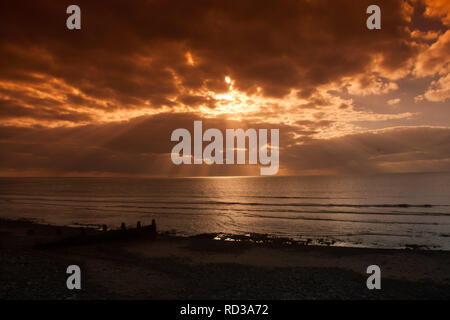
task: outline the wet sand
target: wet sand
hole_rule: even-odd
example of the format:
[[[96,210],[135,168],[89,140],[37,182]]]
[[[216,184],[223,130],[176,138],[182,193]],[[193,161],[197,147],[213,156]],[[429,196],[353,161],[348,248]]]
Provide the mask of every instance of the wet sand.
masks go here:
[[[450,299],[450,251],[392,250],[286,244],[282,241],[264,242],[213,240],[211,234],[189,238],[160,234],[156,238],[142,237],[137,239],[100,242],[92,241],[83,244],[71,243],[63,240],[81,234],[80,228],[59,227],[36,224],[30,222],[0,220],[0,299]],[[71,291],[66,288],[66,267],[72,264],[80,265],[82,272],[82,291]],[[366,268],[373,264],[379,265],[382,271],[382,290],[368,290],[366,286]],[[88,235],[101,233],[95,230],[85,230]]]

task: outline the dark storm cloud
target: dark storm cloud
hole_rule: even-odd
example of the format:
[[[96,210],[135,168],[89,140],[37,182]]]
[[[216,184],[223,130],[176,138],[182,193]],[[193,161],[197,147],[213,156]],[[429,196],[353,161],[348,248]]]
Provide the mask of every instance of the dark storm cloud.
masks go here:
[[[177,128],[188,128],[192,133],[193,121],[200,119],[198,114],[161,114],[151,117],[141,117],[127,122],[82,126],[71,128],[34,128],[0,127],[0,166],[4,175],[10,172],[25,172],[30,171],[53,175],[71,174],[82,175],[98,174],[115,175],[216,175],[259,174],[256,166],[200,166],[190,165],[174,166],[170,159],[170,153],[175,142],[170,142],[170,133]],[[350,135],[326,140],[304,139],[297,139],[292,136],[293,128],[288,126],[277,126],[280,130],[280,163],[282,172],[291,174],[312,172],[359,173],[371,173],[391,171],[444,170],[450,170],[450,128],[409,127]],[[224,132],[225,128],[272,128],[263,123],[239,122],[214,119],[203,119],[203,128],[218,128]]]
[[[333,172],[344,173],[357,172],[449,170],[449,129],[414,127],[362,133],[320,140],[318,134],[340,135],[362,128],[348,127],[349,123],[378,118],[376,112],[365,115],[354,110],[353,101],[337,97],[342,87],[353,81],[350,94],[376,94],[396,89],[391,80],[412,70],[419,77],[432,76],[445,69],[448,61],[448,33],[430,28],[436,43],[427,49],[427,41],[415,42],[409,29],[445,15],[438,5],[423,21],[424,9],[414,11],[413,21],[409,23],[406,2],[398,0],[373,1],[331,0],[300,1],[294,0],[266,1],[262,0],[130,1],[76,1],[82,12],[82,30],[69,32],[66,27],[66,9],[72,1],[39,0],[35,1],[1,1],[0,6],[0,120],[5,122],[0,127],[0,166],[2,174],[26,173],[59,175],[68,174],[170,175],[259,174],[257,169],[240,166],[174,166],[170,160],[170,133],[177,128],[191,128],[194,120],[203,119],[205,128],[280,128],[281,169],[283,173]],[[259,95],[237,98],[241,103],[228,114],[213,114],[220,106],[220,99],[208,93],[225,93],[230,90],[224,76],[232,78],[232,86],[240,92],[250,94],[261,91]],[[367,6],[375,3],[382,8],[382,30],[368,31],[365,26]],[[446,79],[443,74],[433,90],[424,94],[423,100],[446,100]],[[297,97],[305,100],[291,102],[285,95],[296,89]],[[208,119],[199,111],[199,107],[211,108]],[[224,119],[230,114],[245,120],[231,121]],[[255,106],[257,110],[247,116],[245,108]],[[272,124],[286,115],[286,123]],[[154,112],[162,113],[150,116],[136,116]],[[192,113],[184,113],[187,106]]]
[[[309,141],[303,145],[286,149],[283,155],[288,166],[292,164],[292,170],[299,172],[313,170],[333,171],[337,173],[359,173],[396,172],[401,171],[405,172],[426,171],[450,171],[450,129],[446,128],[418,127],[404,127],[372,132],[356,134],[330,139]]]
[[[192,167],[188,168],[175,166],[171,163],[170,156],[171,149],[175,143],[170,143],[170,135],[173,130],[180,127],[184,127],[192,130],[194,120],[199,120],[199,116],[194,114],[162,114],[152,117],[143,117],[124,122],[99,125],[80,126],[72,128],[38,128],[0,127],[0,166],[3,170],[3,174],[12,171],[25,171],[41,172],[45,174],[58,175],[67,173],[78,174],[104,173],[114,175],[177,175],[188,170],[193,175],[197,175],[201,172]],[[213,127],[223,129],[235,126],[240,127],[243,123],[221,121],[216,119],[204,120],[205,127]],[[229,168],[215,167],[215,171],[224,174],[234,173],[243,171],[241,167]],[[264,124],[255,124],[256,128]]]
[[[228,90],[223,77],[229,74],[235,81],[235,88],[252,93],[259,85],[265,95],[281,97],[293,88],[302,89],[304,93],[309,92],[316,86],[338,80],[342,77],[364,72],[375,56],[383,57],[381,63],[387,70],[400,69],[417,51],[407,40],[408,35],[404,27],[407,23],[402,10],[401,1],[376,1],[383,9],[383,30],[369,33],[365,26],[365,10],[372,1],[295,1],[291,0],[273,1],[250,0],[192,1],[77,1],[82,11],[82,30],[70,31],[65,28],[66,10],[71,1],[36,1],[3,1],[1,5],[0,34],[2,41],[0,48],[0,79],[7,81],[21,80],[30,86],[35,80],[35,73],[59,79],[92,98],[114,100],[113,104],[87,106],[114,111],[118,108],[137,108],[147,101],[151,107],[173,106],[176,96],[183,103],[197,106],[199,100],[190,98],[180,91],[179,81],[183,90],[196,90],[204,88],[218,92]],[[83,103],[82,97],[73,94],[68,97],[68,103]],[[186,55],[189,51],[194,65],[186,64]]]

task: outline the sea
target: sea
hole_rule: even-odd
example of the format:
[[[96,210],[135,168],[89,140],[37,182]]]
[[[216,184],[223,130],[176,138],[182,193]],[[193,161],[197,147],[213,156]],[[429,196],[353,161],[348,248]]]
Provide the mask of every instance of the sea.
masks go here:
[[[214,234],[230,239],[237,235],[241,236],[264,235],[268,237],[285,238],[307,243],[350,247],[401,248],[440,250],[450,250],[450,173],[406,173],[402,174],[383,174],[367,176],[307,176],[169,178],[0,178],[0,218],[15,219],[26,219],[41,223],[60,225],[97,227],[104,224],[111,228],[118,228],[122,222],[134,227],[139,220],[144,226],[155,219],[159,231],[184,236]]]

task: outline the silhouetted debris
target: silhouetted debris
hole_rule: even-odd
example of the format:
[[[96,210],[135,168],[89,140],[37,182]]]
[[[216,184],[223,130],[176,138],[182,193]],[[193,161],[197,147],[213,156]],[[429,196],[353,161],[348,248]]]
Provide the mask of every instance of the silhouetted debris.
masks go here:
[[[150,240],[156,239],[156,224],[155,220],[152,220],[152,225],[147,226],[143,226],[139,220],[136,225],[137,227],[133,229],[126,229],[125,223],[121,223],[121,228],[118,230],[108,230],[106,225],[102,225],[102,231],[95,229],[89,229],[84,227],[80,228],[80,232],[79,235],[73,235],[46,243],[40,245],[44,247],[90,244],[99,242],[109,242],[127,240],[140,239],[144,238]]]
[[[407,249],[414,250],[428,250],[429,248],[428,246],[424,245],[410,244],[409,244],[405,245],[406,250]]]

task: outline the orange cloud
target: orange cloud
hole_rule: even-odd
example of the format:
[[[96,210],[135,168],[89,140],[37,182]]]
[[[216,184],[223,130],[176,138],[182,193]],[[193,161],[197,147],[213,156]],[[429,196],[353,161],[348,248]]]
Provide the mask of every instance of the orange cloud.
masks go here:
[[[428,16],[437,18],[442,19],[442,22],[448,25],[450,25],[450,2],[446,0],[425,0],[426,8],[425,14]]]
[[[282,0],[275,2],[220,0],[210,2],[189,1],[178,4],[165,0],[114,2],[78,0],[83,13],[82,30],[69,32],[61,20],[70,1],[8,1],[7,13],[0,21],[0,105],[2,160],[0,169],[4,172],[53,172],[57,174],[78,174],[151,175],[157,172],[167,175],[197,174],[189,168],[177,169],[167,164],[168,129],[190,125],[195,117],[218,126],[276,126],[283,130],[284,148],[308,153],[311,165],[298,161],[287,161],[281,172],[300,170],[304,172],[343,172],[357,164],[375,171],[381,167],[346,144],[357,143],[364,151],[373,140],[351,138],[381,128],[389,128],[401,125],[422,126],[449,125],[450,112],[439,108],[449,97],[449,72],[450,32],[448,28],[448,1],[407,2],[400,0],[379,1],[382,11],[382,30],[370,31],[365,27],[366,9],[371,0],[315,1]],[[319,157],[330,158],[320,147],[338,156],[342,163],[336,166]],[[356,155],[352,160],[327,145],[334,143]],[[200,172],[231,173],[223,168],[202,168]],[[423,113],[422,104],[427,104],[432,120]],[[250,173],[250,168],[238,168],[239,173]],[[415,106],[414,98],[423,102]],[[69,160],[67,154],[77,154]]]

